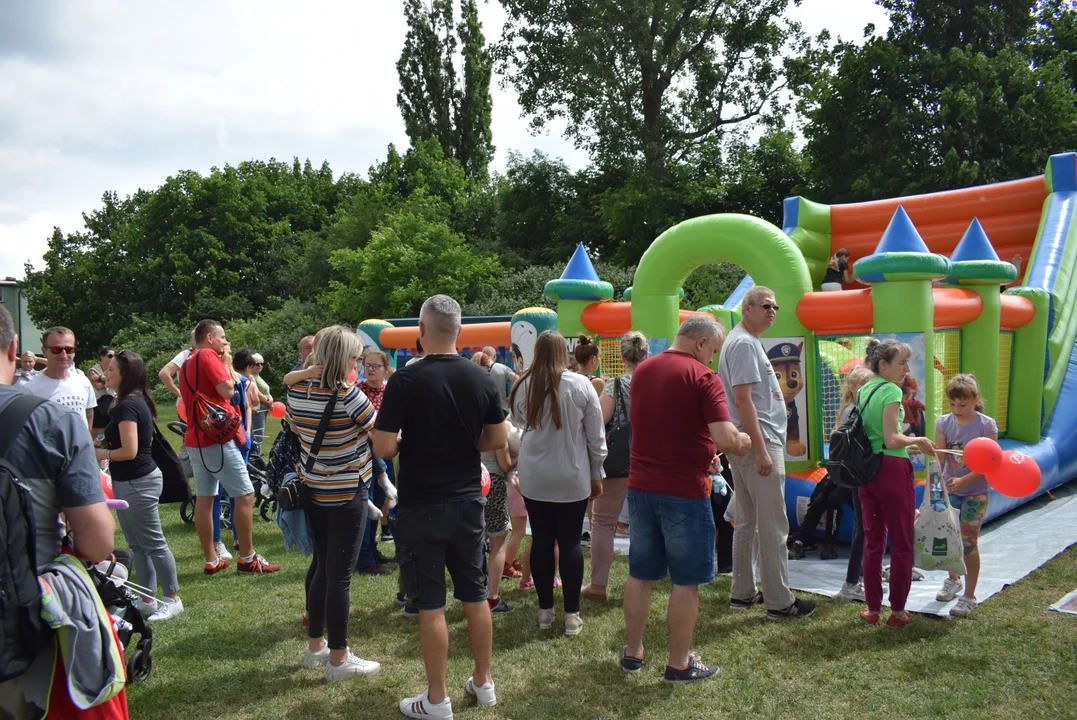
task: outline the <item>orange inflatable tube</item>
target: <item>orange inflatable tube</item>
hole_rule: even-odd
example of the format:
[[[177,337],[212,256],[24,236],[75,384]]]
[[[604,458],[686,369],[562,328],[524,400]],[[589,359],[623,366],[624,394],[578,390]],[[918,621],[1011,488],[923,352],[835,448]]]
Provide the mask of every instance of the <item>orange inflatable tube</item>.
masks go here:
[[[584,310],[581,317],[582,323],[585,329],[599,337],[607,338],[620,336],[631,330],[631,302],[603,302],[590,304]],[[682,323],[689,315],[698,314],[698,311],[680,310],[679,319]]]
[[[836,291],[834,292],[814,292],[803,295],[796,308],[796,316],[804,326],[817,333],[836,334],[870,334],[873,324],[873,303],[870,289]]]
[[[509,347],[511,343],[510,322],[498,322],[496,323],[486,323],[466,324],[462,326],[460,335],[457,340],[458,349],[480,347],[488,345],[496,347]],[[382,330],[378,338],[383,347],[394,349],[414,349],[419,333],[419,329],[416,325],[412,327],[390,328]]]
[[[1035,307],[1030,299],[1019,296],[1002,294],[1001,299],[1001,319],[1000,324],[1002,329],[1011,330],[1027,325],[1035,316]]]
[[[982,311],[983,302],[979,295],[971,290],[963,288],[935,288],[933,292],[934,304],[934,325],[935,329],[959,327],[977,318]]]

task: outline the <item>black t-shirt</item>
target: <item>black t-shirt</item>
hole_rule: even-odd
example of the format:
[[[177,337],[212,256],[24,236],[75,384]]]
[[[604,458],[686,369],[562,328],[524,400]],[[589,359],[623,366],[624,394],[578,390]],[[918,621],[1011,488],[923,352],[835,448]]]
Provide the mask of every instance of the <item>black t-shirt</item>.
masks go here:
[[[104,430],[104,435],[108,448],[115,450],[121,449],[120,423],[126,421],[136,422],[138,439],[138,450],[134,459],[126,461],[110,461],[110,473],[114,481],[128,481],[145,476],[158,469],[151,456],[151,447],[154,430],[153,418],[148,404],[140,394],[126,397],[113,407],[110,421]]]
[[[844,273],[848,268],[848,263],[843,259],[838,259],[838,269],[836,270],[832,268],[828,265],[826,273],[822,281],[824,283],[843,283],[844,279]]]
[[[496,384],[486,370],[458,355],[430,355],[397,371],[389,378],[375,425],[376,430],[394,433],[402,430],[399,461],[399,504],[404,507],[461,501],[481,497],[481,482],[479,441],[484,425],[502,423],[506,416]]]

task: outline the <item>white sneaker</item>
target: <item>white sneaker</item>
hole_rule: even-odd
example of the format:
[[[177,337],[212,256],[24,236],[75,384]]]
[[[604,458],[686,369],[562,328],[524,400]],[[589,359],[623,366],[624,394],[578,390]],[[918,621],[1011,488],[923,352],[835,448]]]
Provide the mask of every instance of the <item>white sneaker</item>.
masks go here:
[[[966,618],[977,606],[977,601],[969,598],[965,596],[961,596],[954,607],[950,609],[949,613],[952,617],[959,618]]]
[[[539,609],[537,614],[539,629],[544,630],[550,629],[552,626],[555,614],[554,609],[542,610],[544,609]]]
[[[854,584],[844,583],[841,589],[837,595],[837,599],[848,601],[856,601],[865,602],[866,600],[864,588],[862,582],[859,582]]]
[[[429,688],[419,695],[401,700],[399,704],[399,710],[405,716],[411,718],[440,718],[448,720],[452,720],[453,716],[451,705],[451,700],[448,696],[439,704],[432,704],[428,696]]]
[[[349,651],[347,657],[341,665],[335,665],[331,662],[326,662],[326,678],[327,682],[349,679],[358,675],[373,676],[378,674],[381,666],[378,662],[364,660],[356,656]]]
[[[475,697],[478,705],[487,706],[492,706],[496,705],[495,687],[493,681],[480,686],[475,684],[473,677],[470,677],[465,684],[465,689],[466,693]]]
[[[303,667],[307,669],[316,669],[324,666],[328,664],[330,655],[329,649],[327,645],[323,645],[321,649],[315,652],[310,651],[309,648],[304,650]]]
[[[167,598],[164,598],[159,601],[156,611],[147,618],[149,622],[157,622],[166,621],[175,617],[183,612],[184,608],[182,601],[178,598],[174,601]]]
[[[154,614],[158,609],[159,603],[156,598],[154,598],[148,601],[137,597],[134,603],[136,608],[142,615],[147,616]]]
[[[954,580],[947,577],[944,582],[942,587],[936,595],[936,600],[940,602],[948,602],[954,599],[963,588],[963,584],[960,579]]]
[[[233,558],[232,554],[228,551],[224,543],[219,541],[215,543],[215,551],[219,559],[231,561]]]
[[[576,613],[566,613],[564,620],[566,635],[578,635],[582,630],[583,622],[578,612]]]

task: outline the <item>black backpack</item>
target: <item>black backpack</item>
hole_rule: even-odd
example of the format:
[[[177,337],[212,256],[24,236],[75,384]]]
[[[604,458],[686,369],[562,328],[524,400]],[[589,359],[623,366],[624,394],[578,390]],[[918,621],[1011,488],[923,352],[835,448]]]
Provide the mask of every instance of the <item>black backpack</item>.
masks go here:
[[[606,427],[607,454],[603,464],[604,474],[610,478],[627,478],[629,474],[632,432],[620,377],[615,377],[613,391],[615,406],[614,413],[610,423]]]
[[[858,402],[853,405],[849,417],[831,434],[827,464],[828,473],[838,486],[854,489],[867,485],[874,479],[879,470],[882,460],[882,453],[874,453],[870,441],[864,428],[858,398]],[[884,383],[880,383],[869,394],[864,404],[865,411],[872,398]]]
[[[19,473],[8,461],[8,450],[29,419],[30,415],[45,400],[28,394],[20,394],[0,412],[0,682],[23,675],[45,644],[49,635],[40,617],[40,588],[38,583],[35,526],[29,489],[18,480]]]

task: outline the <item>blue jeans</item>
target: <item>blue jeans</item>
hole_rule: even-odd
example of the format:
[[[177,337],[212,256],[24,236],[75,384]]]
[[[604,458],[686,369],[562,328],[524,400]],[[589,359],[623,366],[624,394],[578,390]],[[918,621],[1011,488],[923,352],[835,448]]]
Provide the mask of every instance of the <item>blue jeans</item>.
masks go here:
[[[631,577],[642,581],[651,582],[663,579],[668,571],[673,585],[695,586],[711,582],[715,576],[715,522],[709,498],[689,499],[629,489],[627,495],[630,512],[629,572]]]

